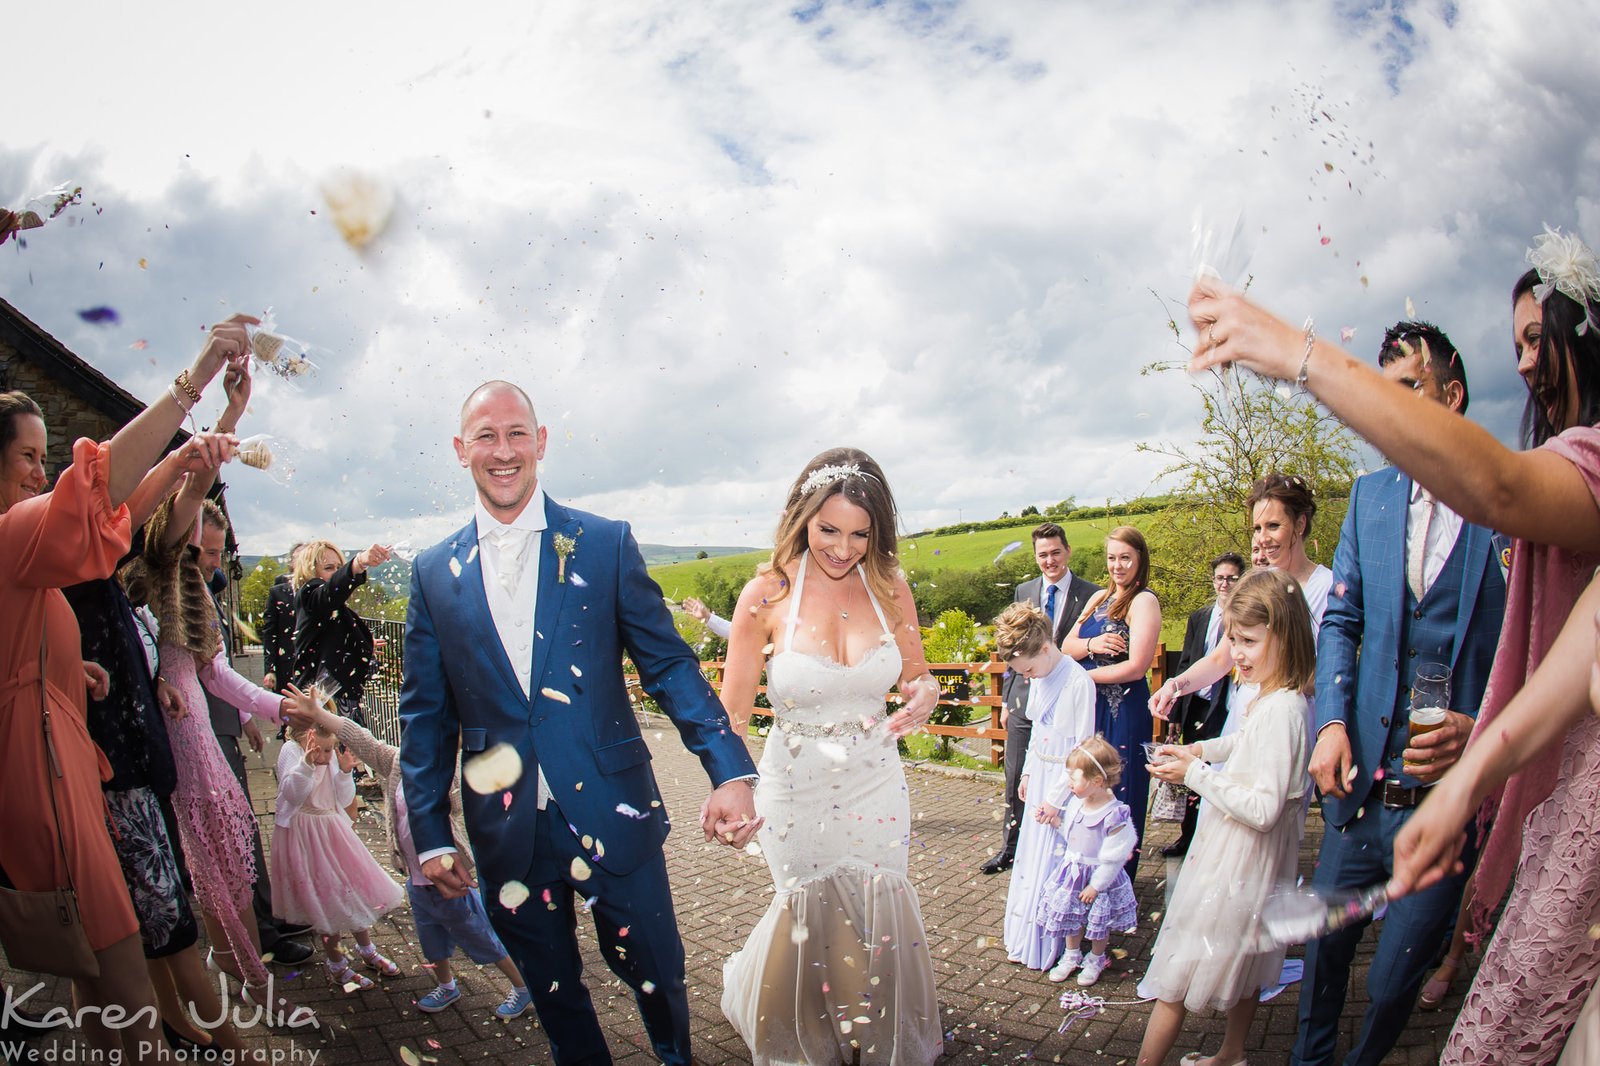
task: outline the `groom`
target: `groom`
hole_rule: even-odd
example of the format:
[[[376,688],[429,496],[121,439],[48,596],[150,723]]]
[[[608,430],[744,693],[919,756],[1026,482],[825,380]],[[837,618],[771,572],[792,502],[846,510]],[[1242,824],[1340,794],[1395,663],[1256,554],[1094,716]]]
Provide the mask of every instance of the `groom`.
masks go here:
[[[447,899],[464,895],[473,883],[452,853],[449,798],[459,748],[466,763],[503,744],[520,756],[520,774],[506,772],[487,795],[463,788],[465,816],[491,922],[525,976],[557,1065],[612,1062],[581,971],[574,898],[589,900],[601,950],[612,970],[633,989],[657,1058],[685,1066],[691,1062],[683,947],[676,926],[662,846],[669,827],[620,669],[624,654],[635,663],[645,690],[672,719],[716,786],[702,812],[705,835],[742,848],[754,834],[753,764],[688,647],[679,638],[627,524],[568,509],[544,496],[536,475],[547,441],[526,393],[508,382],[490,381],[474,391],[463,406],[455,451],[477,487],[476,517],[414,560],[405,642],[401,758],[408,823],[425,873]]]

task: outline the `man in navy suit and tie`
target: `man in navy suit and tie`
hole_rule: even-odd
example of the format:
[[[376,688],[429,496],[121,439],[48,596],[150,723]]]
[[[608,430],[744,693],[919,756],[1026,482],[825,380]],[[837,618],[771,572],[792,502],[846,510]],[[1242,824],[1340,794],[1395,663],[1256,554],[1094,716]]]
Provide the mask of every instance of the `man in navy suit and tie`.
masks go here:
[[[545,496],[536,479],[547,437],[525,392],[508,382],[490,381],[473,392],[463,407],[455,451],[477,486],[474,520],[415,559],[406,628],[401,763],[411,831],[425,872],[443,896],[458,897],[472,885],[453,858],[449,797],[459,749],[467,763],[493,749],[515,751],[522,772],[485,795],[462,789],[466,822],[492,924],[525,975],[557,1065],[609,1063],[611,1058],[581,973],[575,898],[590,899],[600,948],[612,970],[633,990],[657,1059],[687,1066],[691,1059],[683,947],[677,930],[662,847],[669,825],[649,763],[651,757],[626,695],[621,659],[631,657],[646,691],[675,723],[686,746],[699,757],[714,787],[701,815],[705,836],[742,848],[760,827],[753,805],[754,765],[690,650],[679,637],[627,524],[568,509]]]
[[[1032,529],[1032,541],[1041,576],[1020,584],[1014,591],[1013,602],[1026,602],[1041,607],[1052,620],[1056,646],[1070,633],[1085,603],[1100,588],[1068,570],[1071,549],[1061,525],[1047,521]],[[981,873],[991,876],[1012,867],[1025,804],[1019,793],[1019,781],[1031,735],[1031,721],[1025,713],[1030,679],[1009,669],[1002,679],[1002,705],[1001,724],[1007,731],[1004,748],[1006,799],[1002,849],[980,866]]]
[[[1392,871],[1393,839],[1431,787],[1458,758],[1473,725],[1495,654],[1504,611],[1504,583],[1491,531],[1465,522],[1397,469],[1386,468],[1356,480],[1333,563],[1334,587],[1320,630],[1316,682],[1316,744],[1309,767],[1322,796],[1325,831],[1313,885],[1322,892],[1386,882]],[[1457,912],[1465,875],[1457,875],[1390,905],[1367,977],[1370,1003],[1346,1065],[1378,1064],[1392,1048],[1408,1021],[1427,969],[1443,944]],[[1332,1064],[1352,959],[1368,923],[1361,923],[1307,944],[1293,1064]],[[1416,392],[1418,402],[1438,402],[1464,414],[1469,396],[1461,357],[1443,332],[1426,323],[1402,322],[1388,331],[1378,357],[1385,377]],[[1450,709],[1442,728],[1409,740],[1411,688],[1418,672],[1429,665],[1450,668]]]

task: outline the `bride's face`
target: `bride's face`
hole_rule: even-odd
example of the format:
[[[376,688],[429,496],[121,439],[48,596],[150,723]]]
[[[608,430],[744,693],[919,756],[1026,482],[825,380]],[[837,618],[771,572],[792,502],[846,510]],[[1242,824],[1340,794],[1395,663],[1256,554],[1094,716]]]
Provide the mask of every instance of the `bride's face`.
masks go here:
[[[827,499],[806,525],[809,550],[815,563],[836,579],[844,577],[862,560],[870,547],[871,527],[870,516],[865,509],[847,499],[842,493],[837,493]]]

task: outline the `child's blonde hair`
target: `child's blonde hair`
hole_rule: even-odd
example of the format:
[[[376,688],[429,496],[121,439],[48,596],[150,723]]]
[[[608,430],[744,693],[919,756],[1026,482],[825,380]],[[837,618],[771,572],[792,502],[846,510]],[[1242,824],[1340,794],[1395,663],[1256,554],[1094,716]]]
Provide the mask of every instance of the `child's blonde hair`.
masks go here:
[[[1099,778],[1107,789],[1113,788],[1120,782],[1122,771],[1122,762],[1114,746],[1101,734],[1096,734],[1076,746],[1067,756],[1066,765],[1068,769],[1081,771],[1086,779]]]
[[[1054,642],[1050,619],[1041,609],[1030,603],[1014,603],[1007,607],[995,620],[996,650],[1002,660],[1007,662],[1018,657],[1032,657]]]
[[[1277,664],[1273,675],[1259,679],[1262,693],[1280,689],[1303,692],[1313,684],[1316,667],[1316,648],[1309,608],[1297,581],[1286,571],[1274,569],[1256,569],[1247,574],[1234,589],[1224,610],[1224,623],[1230,633],[1235,626],[1264,626],[1277,648]]]

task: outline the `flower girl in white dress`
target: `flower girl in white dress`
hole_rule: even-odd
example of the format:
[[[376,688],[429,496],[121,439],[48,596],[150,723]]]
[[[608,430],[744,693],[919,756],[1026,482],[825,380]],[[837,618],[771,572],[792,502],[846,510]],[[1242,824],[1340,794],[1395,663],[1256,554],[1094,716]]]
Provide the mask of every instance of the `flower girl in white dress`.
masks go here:
[[[1303,825],[1302,798],[1310,789],[1306,691],[1314,680],[1316,656],[1310,612],[1290,572],[1260,569],[1250,572],[1233,592],[1223,615],[1240,681],[1261,687],[1238,733],[1195,744],[1159,747],[1151,772],[1157,779],[1184,783],[1206,801],[1186,863],[1152,951],[1152,962],[1138,989],[1140,996],[1159,999],[1148,1022],[1138,1060],[1139,1066],[1159,1066],[1177,1040],[1188,1010],[1211,1008],[1228,1012],[1222,1048],[1212,1057],[1186,1056],[1183,1061],[1211,1066],[1236,1066],[1244,1061],[1244,1044],[1262,986],[1277,981],[1286,952],[1265,931],[1260,914],[1274,889],[1294,884]]]

